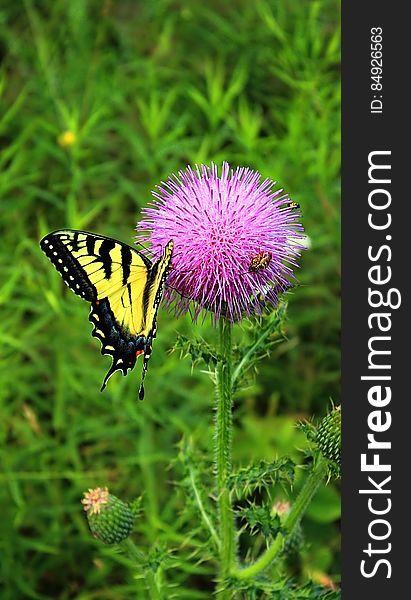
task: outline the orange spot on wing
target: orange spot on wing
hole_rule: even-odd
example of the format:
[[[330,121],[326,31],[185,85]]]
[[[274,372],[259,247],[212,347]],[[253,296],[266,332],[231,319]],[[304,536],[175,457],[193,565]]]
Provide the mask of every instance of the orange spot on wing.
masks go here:
[[[144,353],[144,350],[139,350],[137,351],[136,352],[136,358],[137,358],[142,354]]]

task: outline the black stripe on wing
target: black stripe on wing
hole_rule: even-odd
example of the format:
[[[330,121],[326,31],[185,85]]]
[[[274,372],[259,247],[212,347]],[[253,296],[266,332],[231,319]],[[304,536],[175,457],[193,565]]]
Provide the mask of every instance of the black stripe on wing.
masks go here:
[[[62,277],[65,283],[69,286],[72,291],[85,300],[92,302],[97,298],[97,292],[95,287],[90,281],[86,272],[68,248],[57,235],[49,234],[42,239],[40,243],[41,248],[53,264]],[[73,239],[72,242],[73,250],[77,242]]]
[[[102,266],[104,273],[106,279],[110,279],[112,272],[113,262],[110,256],[110,252],[115,248],[116,244],[114,240],[107,239],[102,242],[99,251],[99,257],[102,262]]]
[[[127,284],[130,273],[130,268],[132,260],[132,251],[130,247],[126,245],[122,245],[121,250],[121,255],[123,271],[123,287]],[[149,265],[149,269],[150,267],[152,265]]]

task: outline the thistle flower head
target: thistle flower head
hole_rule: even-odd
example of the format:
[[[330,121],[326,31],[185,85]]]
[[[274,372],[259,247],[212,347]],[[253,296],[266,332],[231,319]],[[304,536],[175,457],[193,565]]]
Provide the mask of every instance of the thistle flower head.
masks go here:
[[[84,497],[81,501],[85,510],[89,526],[93,536],[100,540],[106,544],[111,544],[118,543],[127,538],[130,534],[132,530],[134,522],[134,516],[131,507],[115,496],[109,493],[108,488],[97,487],[84,493]]]
[[[242,316],[260,312],[265,303],[277,304],[279,294],[287,289],[294,278],[293,272],[299,252],[304,247],[299,208],[282,189],[275,189],[275,182],[269,179],[262,181],[259,173],[246,168],[231,169],[228,163],[224,161],[220,175],[216,165],[191,167],[172,176],[153,191],[154,201],[143,212],[144,217],[137,227],[139,241],[151,242],[153,257],[158,259],[163,248],[171,238],[174,242],[174,251],[165,299],[166,306],[174,304],[177,314],[187,311],[193,301],[195,320],[202,311],[212,311],[216,322],[221,314],[232,322],[241,320]]]

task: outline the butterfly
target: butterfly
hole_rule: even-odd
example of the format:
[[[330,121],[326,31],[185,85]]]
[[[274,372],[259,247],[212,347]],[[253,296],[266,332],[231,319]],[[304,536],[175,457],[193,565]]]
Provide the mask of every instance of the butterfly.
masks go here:
[[[261,251],[254,257],[252,259],[249,266],[248,272],[255,273],[268,267],[271,261],[272,257],[272,253],[267,251]]]
[[[165,282],[170,269],[173,247],[171,239],[167,244],[160,259],[153,263],[143,254],[128,245],[114,239],[88,232],[68,229],[51,232],[41,240],[40,246],[72,291],[91,304],[89,319],[93,325],[92,335],[100,340],[102,345],[101,354],[111,356],[112,364],[105,377],[101,388],[103,392],[108,380],[115,371],[120,370],[124,376],[134,367],[138,356],[143,355],[142,375],[138,398],[144,399],[144,388],[143,384],[152,350],[152,345],[157,329],[156,320],[158,308],[162,298]]]

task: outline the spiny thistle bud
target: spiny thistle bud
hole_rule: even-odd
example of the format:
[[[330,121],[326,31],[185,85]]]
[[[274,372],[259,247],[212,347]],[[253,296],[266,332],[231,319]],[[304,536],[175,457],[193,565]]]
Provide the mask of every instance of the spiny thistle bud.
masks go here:
[[[132,531],[134,520],[133,513],[129,505],[125,503],[114,495],[110,494],[107,487],[97,487],[84,493],[84,497],[81,501],[86,512],[88,522],[92,535],[106,544],[115,544],[120,542],[128,537]]]
[[[317,429],[316,438],[317,445],[324,457],[328,459],[331,464],[333,475],[339,477],[341,468],[340,464],[341,462],[341,407],[339,406],[332,410],[320,423]]]

